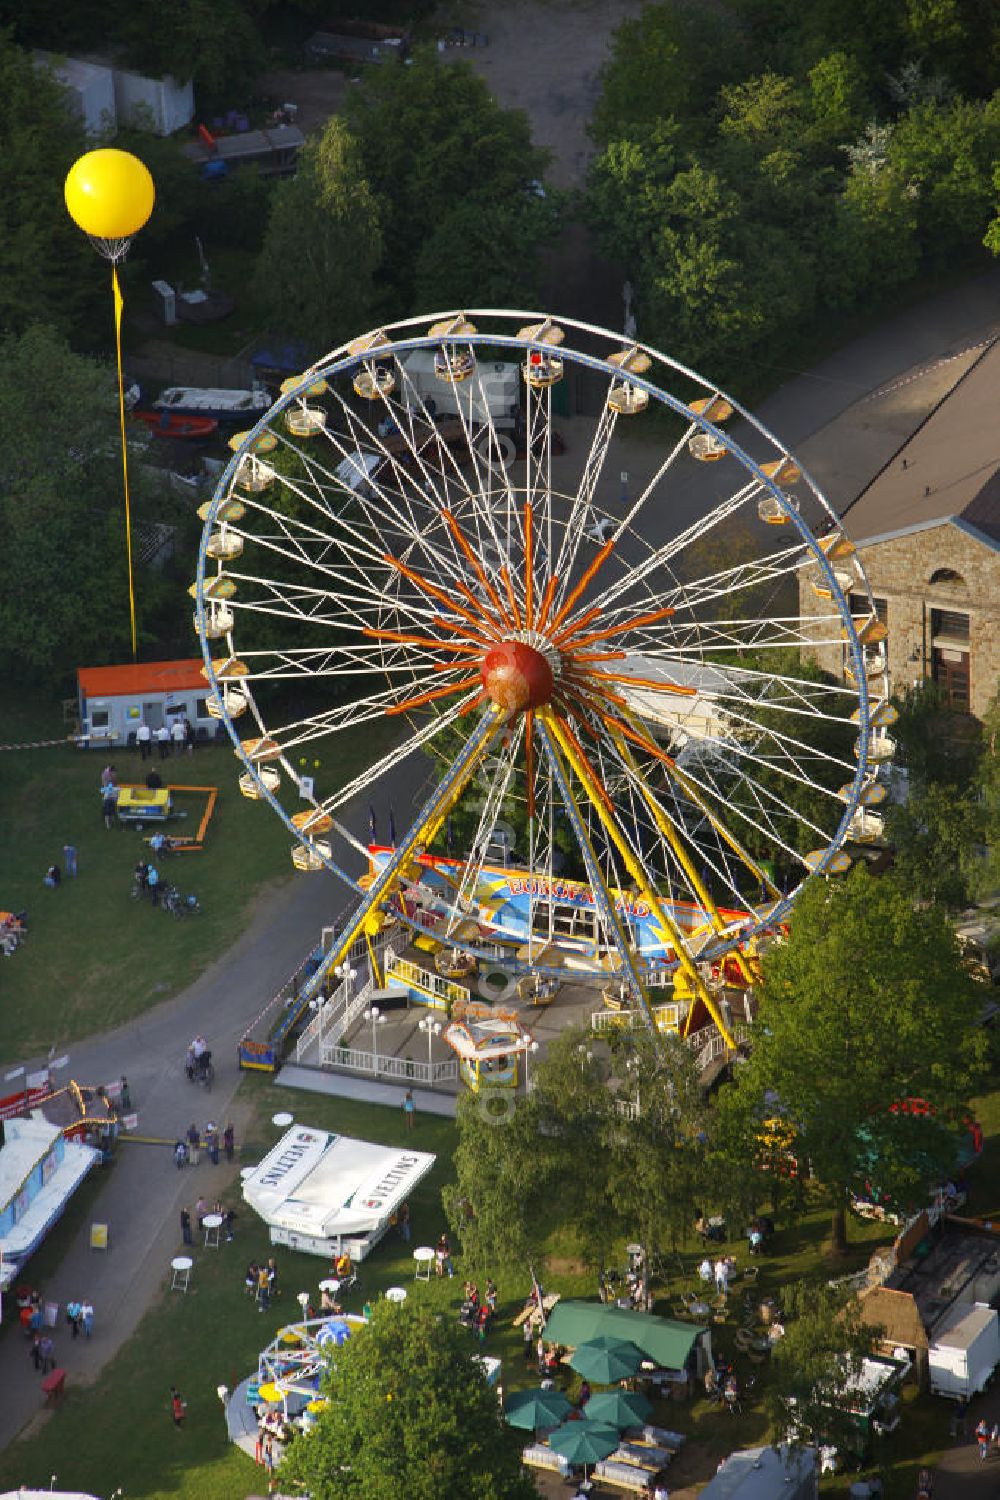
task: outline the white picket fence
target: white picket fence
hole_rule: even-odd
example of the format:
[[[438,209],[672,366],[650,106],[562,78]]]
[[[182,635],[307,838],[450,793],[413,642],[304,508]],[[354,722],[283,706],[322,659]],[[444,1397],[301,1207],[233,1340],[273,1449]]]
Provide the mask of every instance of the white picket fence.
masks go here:
[[[429,1063],[375,1053],[369,1050],[333,1045],[323,1045],[322,1066],[403,1081],[410,1085],[433,1086],[458,1079],[458,1059]]]
[[[323,1053],[339,1040],[368,1005],[370,996],[376,987],[373,976],[369,974],[357,990],[353,990],[354,980],[344,979],[317,1011],[298,1039],[296,1047],[296,1062],[303,1062],[311,1048],[322,1046]],[[383,940],[376,945],[375,953],[380,967],[391,964],[397,955],[392,940]],[[367,945],[362,940],[351,949],[348,962],[369,968]]]

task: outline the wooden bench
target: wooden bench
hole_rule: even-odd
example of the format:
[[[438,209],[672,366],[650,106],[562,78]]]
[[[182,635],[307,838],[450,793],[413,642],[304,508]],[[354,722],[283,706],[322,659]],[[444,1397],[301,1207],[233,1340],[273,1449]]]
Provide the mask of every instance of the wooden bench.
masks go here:
[[[55,1367],[41,1380],[41,1388],[47,1400],[55,1401],[63,1392],[65,1387],[66,1371],[64,1367]]]

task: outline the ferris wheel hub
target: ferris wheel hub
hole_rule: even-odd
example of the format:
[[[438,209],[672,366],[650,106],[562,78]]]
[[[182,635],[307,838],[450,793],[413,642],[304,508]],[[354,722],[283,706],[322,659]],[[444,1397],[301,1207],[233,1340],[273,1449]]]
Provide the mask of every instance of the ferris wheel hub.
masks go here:
[[[542,652],[522,641],[506,640],[487,650],[481,668],[481,677],[485,691],[493,703],[509,717],[543,706],[550,700],[554,687],[554,674],[550,663]]]

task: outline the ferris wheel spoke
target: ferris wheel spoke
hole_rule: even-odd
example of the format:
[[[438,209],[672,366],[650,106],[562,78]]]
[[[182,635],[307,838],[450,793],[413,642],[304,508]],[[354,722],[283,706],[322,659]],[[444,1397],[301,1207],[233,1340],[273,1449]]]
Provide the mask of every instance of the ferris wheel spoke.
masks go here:
[[[486,856],[512,777],[524,732],[523,720],[510,743],[497,758],[492,774],[487,776],[487,784],[475,833],[466,853],[456,897],[453,907],[454,914],[445,934],[450,937],[456,923],[462,920],[473,903],[473,897],[478,886]]]
[[[597,486],[610,450],[616,427],[618,414],[604,402],[576,492],[573,497],[569,515],[552,575],[565,581],[557,591],[557,604],[561,606],[565,598],[566,587],[571,578]]]
[[[460,705],[451,708],[414,731],[350,782],[317,805],[324,811],[332,813],[347,804],[356,796],[377,786],[410,758],[415,751],[427,748],[437,737],[454,724],[464,710]],[[355,725],[338,726],[349,728]]]

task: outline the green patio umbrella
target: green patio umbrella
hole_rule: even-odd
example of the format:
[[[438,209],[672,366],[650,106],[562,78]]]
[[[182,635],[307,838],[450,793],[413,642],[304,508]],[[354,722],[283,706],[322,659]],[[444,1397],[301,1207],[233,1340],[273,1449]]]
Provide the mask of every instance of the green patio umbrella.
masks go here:
[[[614,1425],[620,1429],[640,1426],[649,1421],[653,1410],[650,1401],[641,1393],[628,1393],[617,1390],[595,1394],[585,1403],[584,1410],[587,1419]]]
[[[583,1377],[601,1384],[612,1384],[636,1374],[645,1358],[643,1351],[630,1341],[610,1339],[602,1336],[580,1345],[569,1359],[570,1366]]]
[[[565,1457],[571,1464],[589,1466],[606,1457],[618,1448],[621,1439],[617,1428],[601,1423],[596,1423],[585,1420],[566,1422],[549,1434],[548,1443],[551,1448]]]
[[[532,1431],[556,1427],[563,1422],[572,1409],[572,1404],[562,1393],[556,1390],[529,1389],[512,1394],[505,1402],[504,1419],[510,1425]]]

